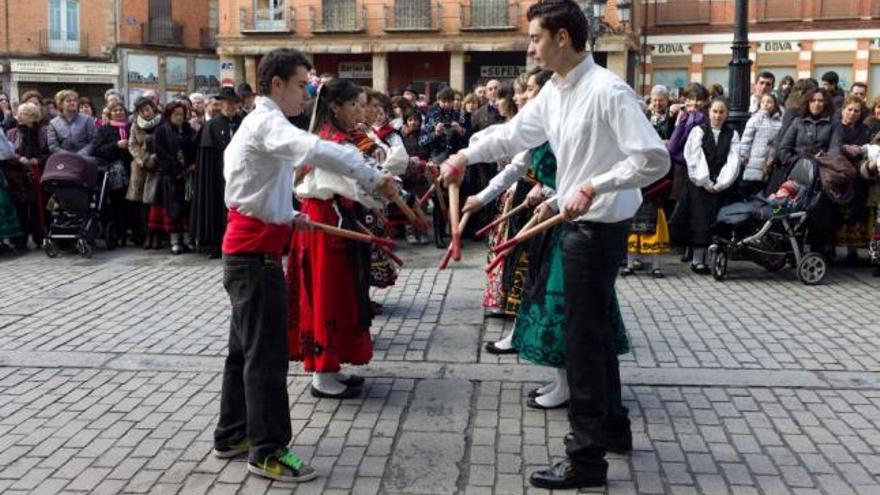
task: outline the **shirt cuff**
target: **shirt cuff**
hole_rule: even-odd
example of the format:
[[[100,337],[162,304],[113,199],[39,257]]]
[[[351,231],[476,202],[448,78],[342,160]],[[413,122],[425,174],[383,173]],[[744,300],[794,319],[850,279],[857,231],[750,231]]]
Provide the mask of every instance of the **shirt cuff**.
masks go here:
[[[606,173],[592,178],[588,182],[592,187],[596,195],[597,195],[614,191],[614,176],[608,173]]]
[[[468,165],[476,163],[481,163],[481,157],[479,153],[476,148],[470,147],[459,151],[459,152],[468,159]]]

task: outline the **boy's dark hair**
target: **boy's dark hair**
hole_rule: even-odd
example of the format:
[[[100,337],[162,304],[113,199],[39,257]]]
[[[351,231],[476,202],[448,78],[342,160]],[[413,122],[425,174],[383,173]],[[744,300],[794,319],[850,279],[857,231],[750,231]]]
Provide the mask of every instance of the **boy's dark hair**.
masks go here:
[[[346,129],[340,129],[338,124],[333,117],[330,106],[333,103],[341,105],[356,98],[363,92],[362,88],[351,81],[346,79],[335,78],[321,85],[318,92],[315,110],[314,126],[310,131],[317,132],[328,122],[341,131],[346,131]]]
[[[571,40],[571,45],[576,52],[583,52],[586,48],[588,28],[587,19],[579,6],[572,0],[539,0],[538,2],[530,6],[527,12],[527,19],[531,21],[538,18],[543,29],[547,29],[554,37],[561,29],[565,29]]]
[[[839,75],[834,71],[828,71],[821,76],[821,80],[828,83],[836,86],[839,82]]]
[[[312,70],[312,65],[299,50],[288,48],[279,48],[271,51],[262,58],[257,71],[258,86],[261,93],[267,96],[271,94],[271,81],[276,76],[287,82],[300,66],[308,70]]]
[[[450,86],[445,86],[438,91],[436,99],[438,101],[446,101],[453,100],[455,95],[454,91]]]
[[[775,76],[772,72],[766,71],[762,71],[757,74],[756,80],[762,78],[771,80],[772,85],[775,85]]]
[[[867,91],[868,88],[866,83],[862,82],[855,82],[851,84],[850,89],[851,90],[856,87],[861,87],[865,89]]]

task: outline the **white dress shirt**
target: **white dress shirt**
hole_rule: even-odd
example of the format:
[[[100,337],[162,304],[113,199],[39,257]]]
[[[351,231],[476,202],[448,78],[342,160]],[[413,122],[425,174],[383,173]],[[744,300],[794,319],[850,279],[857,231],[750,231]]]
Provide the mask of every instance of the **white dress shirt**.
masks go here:
[[[523,150],[533,148],[549,141],[557,160],[557,194],[551,203],[564,204],[577,190],[579,186],[589,181],[597,194],[588,212],[577,219],[610,223],[631,219],[642,203],[639,189],[663,177],[668,172],[670,161],[666,147],[643,113],[633,90],[615,75],[594,63],[592,56],[588,55],[563,78],[556,73],[534,100],[530,101],[513,119],[462,152],[470,163],[488,162],[502,156],[511,156]]]
[[[739,174],[740,138],[738,132],[734,131],[728,155],[725,164],[714,182],[710,178],[709,166],[702,147],[704,132],[701,126],[692,128],[685,145],[684,154],[687,166],[689,179],[697,186],[702,188],[709,192],[714,193],[723,191],[730,187],[736,180]],[[720,129],[711,128],[716,144],[720,133]]]
[[[267,223],[280,224],[291,222],[298,213],[292,208],[294,170],[306,164],[354,178],[368,191],[372,191],[385,174],[367,165],[361,153],[354,148],[341,146],[299,129],[289,122],[275,102],[266,97],[257,97],[254,109],[246,116],[224,152],[225,202],[228,208],[235,208],[240,213]]]

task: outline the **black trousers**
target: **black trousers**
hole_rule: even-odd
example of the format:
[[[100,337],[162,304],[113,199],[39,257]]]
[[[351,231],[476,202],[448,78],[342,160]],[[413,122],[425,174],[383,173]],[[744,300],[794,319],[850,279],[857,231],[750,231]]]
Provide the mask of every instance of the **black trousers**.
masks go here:
[[[255,254],[224,256],[224,285],[232,303],[229,344],[223,377],[219,422],[214,433],[215,445],[222,447],[232,445],[247,439],[251,441],[250,460],[259,460],[288,446],[292,436],[286,383],[288,367],[286,288],[280,259]]]
[[[606,435],[629,434],[628,410],[622,404],[619,365],[612,337],[610,309],[619,260],[625,255],[627,233],[630,227],[630,221],[614,223],[579,222],[566,224],[562,245],[564,270],[565,332],[567,359],[567,377],[571,393],[568,411],[572,432],[566,439],[566,452],[576,468],[593,471],[607,469],[607,463],[604,459]]]

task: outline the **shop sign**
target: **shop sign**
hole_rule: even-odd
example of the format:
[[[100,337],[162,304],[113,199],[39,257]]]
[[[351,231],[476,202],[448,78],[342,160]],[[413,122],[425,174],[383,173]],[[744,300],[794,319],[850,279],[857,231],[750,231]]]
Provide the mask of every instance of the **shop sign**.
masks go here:
[[[372,62],[340,62],[338,66],[338,77],[345,79],[372,79]]]
[[[680,43],[662,43],[653,45],[652,46],[652,54],[657,55],[682,55],[690,53],[691,49],[690,44]]]
[[[797,42],[789,41],[766,41],[757,43],[757,50],[760,52],[792,52],[799,51],[800,48]]]
[[[521,74],[526,72],[527,70],[526,66],[512,65],[495,65],[491,66],[481,66],[480,71],[480,78],[503,79],[512,79],[516,78]]]
[[[12,72],[41,74],[89,75],[102,76],[118,76],[119,72],[119,66],[115,64],[82,62],[62,61],[22,60],[13,60],[10,64]]]

